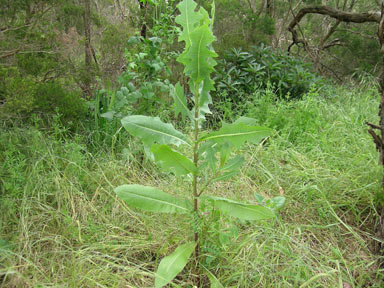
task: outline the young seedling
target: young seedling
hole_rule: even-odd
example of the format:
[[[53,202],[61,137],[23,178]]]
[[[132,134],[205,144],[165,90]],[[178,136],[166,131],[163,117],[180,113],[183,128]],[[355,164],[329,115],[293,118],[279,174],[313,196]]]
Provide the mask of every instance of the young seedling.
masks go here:
[[[189,89],[193,95],[194,109],[189,110],[183,88],[180,84],[176,84],[173,95],[175,103],[176,115],[180,114],[183,121],[190,121],[193,129],[193,136],[189,137],[177,130],[170,124],[163,123],[158,117],[151,117],[138,115],[128,116],[122,119],[122,125],[130,134],[141,139],[145,147],[153,154],[155,162],[166,172],[174,173],[177,177],[189,175],[192,180],[192,188],[188,198],[177,198],[156,188],[139,185],[124,185],[117,187],[115,191],[118,197],[126,202],[129,206],[152,212],[157,212],[192,215],[191,219],[200,219],[202,213],[199,206],[201,198],[212,203],[211,207],[224,214],[244,220],[261,220],[276,216],[272,210],[264,206],[242,203],[225,198],[203,195],[211,183],[229,178],[236,174],[243,163],[245,159],[238,155],[231,159],[231,151],[238,148],[246,142],[257,143],[271,134],[271,129],[256,126],[254,119],[242,117],[232,124],[223,123],[220,130],[210,133],[202,133],[201,128],[211,103],[210,91],[214,90],[214,83],[210,76],[217,62],[213,59],[217,56],[211,45],[215,40],[212,30],[215,10],[213,5],[211,15],[203,8],[196,10],[197,4],[192,0],[183,0],[177,6],[181,14],[175,20],[182,28],[178,40],[185,43],[185,49],[177,60],[184,65],[184,73],[189,79]],[[156,272],[155,283],[156,288],[163,287],[172,281],[183,269],[194,252],[194,257],[197,267],[197,275],[196,284],[201,288],[200,245],[204,240],[201,227],[193,227],[193,241],[182,244],[170,255],[162,259]],[[191,155],[184,155],[176,149],[186,145]],[[211,281],[216,281],[213,275],[206,270]]]

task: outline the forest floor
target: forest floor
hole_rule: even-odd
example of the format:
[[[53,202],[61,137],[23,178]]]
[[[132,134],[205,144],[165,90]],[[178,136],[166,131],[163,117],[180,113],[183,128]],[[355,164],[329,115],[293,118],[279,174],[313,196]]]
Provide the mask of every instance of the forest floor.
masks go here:
[[[263,145],[250,145],[243,148],[247,161],[240,174],[229,181],[212,186],[209,192],[214,195],[255,202],[254,192],[268,197],[282,195],[286,198],[286,203],[277,220],[261,222],[239,222],[225,218],[214,230],[205,247],[206,265],[225,287],[340,287],[384,287],[383,270],[377,266],[378,256],[373,252],[374,236],[373,230],[377,216],[377,204],[380,199],[382,169],[377,164],[378,156],[364,121],[377,122],[378,96],[376,88],[328,87],[319,94],[313,92],[300,101],[273,103],[262,97],[253,104],[246,115],[259,119],[261,123],[278,131]],[[149,161],[142,162],[137,142],[123,136],[113,147],[105,142],[92,142],[90,136],[77,135],[66,136],[65,129],[56,123],[53,130],[44,130],[37,121],[29,126],[23,126],[3,121],[0,133],[0,287],[152,287],[155,269],[160,259],[171,252],[182,241],[189,236],[189,221],[183,218],[134,211],[116,199],[112,188],[125,183],[136,183],[159,187],[173,194],[187,193],[188,189],[181,180],[162,173]],[[180,277],[176,278],[172,287],[191,287],[193,277],[187,267]]]

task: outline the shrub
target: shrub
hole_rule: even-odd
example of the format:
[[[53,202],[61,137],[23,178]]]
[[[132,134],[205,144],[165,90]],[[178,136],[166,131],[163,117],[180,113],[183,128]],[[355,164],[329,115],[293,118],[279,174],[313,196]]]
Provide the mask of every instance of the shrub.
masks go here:
[[[22,76],[16,67],[11,67],[7,68],[0,69],[0,100],[2,105],[0,106],[4,109],[6,113],[13,114],[22,114],[31,112],[34,108],[34,96],[36,85],[31,76]]]
[[[64,87],[64,85],[57,81],[43,82],[38,82],[37,79],[31,76],[22,74],[18,69],[14,67],[0,69],[0,107],[9,115],[19,115],[27,118],[33,113],[38,113],[51,114],[59,111],[63,120],[67,122],[71,121],[75,122],[85,116],[86,108],[85,102],[81,97],[81,93]]]
[[[81,119],[85,114],[87,110],[85,100],[81,98],[81,93],[79,92],[66,89],[60,84],[56,82],[49,82],[37,85],[36,90],[34,94],[35,105],[35,111],[40,112],[46,113],[50,113],[54,112],[58,110],[62,116],[62,119],[67,122],[70,121],[75,122]]]
[[[321,81],[319,77],[309,69],[311,65],[280,51],[275,51],[271,49],[273,48],[262,45],[257,47],[253,47],[253,51],[247,52],[237,49],[231,49],[219,62],[217,70],[216,81],[217,94],[222,94],[223,90],[226,90],[228,100],[237,103],[242,100],[241,95],[254,93],[257,90],[266,88],[267,83],[271,83],[274,88],[274,92],[281,98],[297,99],[301,97],[310,90],[311,86],[315,84],[319,85]]]

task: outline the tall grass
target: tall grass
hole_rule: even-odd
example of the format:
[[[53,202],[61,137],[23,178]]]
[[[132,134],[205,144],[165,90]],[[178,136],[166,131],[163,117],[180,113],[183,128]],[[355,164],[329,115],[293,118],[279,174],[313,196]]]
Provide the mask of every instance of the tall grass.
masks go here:
[[[377,216],[376,208],[380,199],[381,168],[376,164],[378,156],[364,123],[377,121],[378,96],[375,89],[360,90],[330,87],[319,95],[312,91],[303,100],[292,102],[272,102],[265,93],[259,93],[249,105],[248,115],[257,118],[261,124],[274,128],[277,132],[261,146],[246,146],[247,162],[240,174],[229,182],[218,184],[212,188],[211,193],[255,202],[254,192],[270,197],[282,194],[288,199],[279,219],[272,222],[259,223],[222,221],[217,229],[233,232],[230,243],[211,238],[209,249],[204,249],[211,269],[225,287],[341,287],[345,281],[353,287],[383,287],[382,270],[376,265],[378,258],[371,250],[374,240],[373,230]],[[188,189],[171,176],[160,173],[149,161],[143,160],[137,143],[127,137],[116,137],[113,151],[104,143],[90,142],[86,135],[65,136],[57,122],[52,132],[43,130],[38,125],[2,127],[0,137],[0,240],[0,268],[0,287],[153,287],[154,268],[161,258],[169,253],[186,233],[187,221],[147,213],[139,218],[136,212],[116,200],[111,188],[124,183],[138,183],[171,189],[175,195]],[[173,287],[191,287],[191,271],[186,270],[183,277],[177,278]]]

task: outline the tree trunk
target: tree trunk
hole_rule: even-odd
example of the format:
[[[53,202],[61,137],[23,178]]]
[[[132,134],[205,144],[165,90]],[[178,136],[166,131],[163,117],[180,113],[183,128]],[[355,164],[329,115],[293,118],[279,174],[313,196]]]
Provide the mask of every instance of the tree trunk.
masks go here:
[[[380,132],[378,136],[371,128],[370,133],[373,137],[373,133],[379,137],[374,137],[374,140],[378,138],[381,140],[375,144],[380,153],[380,157],[379,162],[384,168],[384,7],[382,4],[381,13],[381,20],[379,26],[378,32],[378,36],[381,46],[381,51],[383,59],[382,62],[382,67],[381,72],[379,77],[380,91],[380,96],[379,114],[378,112],[379,118],[379,128]],[[377,235],[380,240],[384,240],[384,205],[383,205],[380,212],[379,219],[376,231]],[[384,244],[380,242],[377,247],[377,252],[382,255],[384,254]],[[382,185],[382,192],[384,196],[384,174],[383,172]]]
[[[150,3],[146,2],[145,4],[139,0],[138,0],[140,5],[140,9],[142,17],[142,23],[140,32],[141,38],[142,36],[145,40],[147,36],[147,27],[146,20],[148,9],[148,4]]]
[[[84,21],[84,25],[85,47],[85,67],[86,73],[84,77],[84,93],[87,99],[90,99],[92,96],[91,80],[92,80],[92,59],[91,36],[91,32],[90,13],[91,15],[90,8],[90,0],[84,0],[84,15],[83,13]]]
[[[268,16],[269,15],[272,19],[274,15],[274,1],[272,0],[267,0],[266,8]]]

